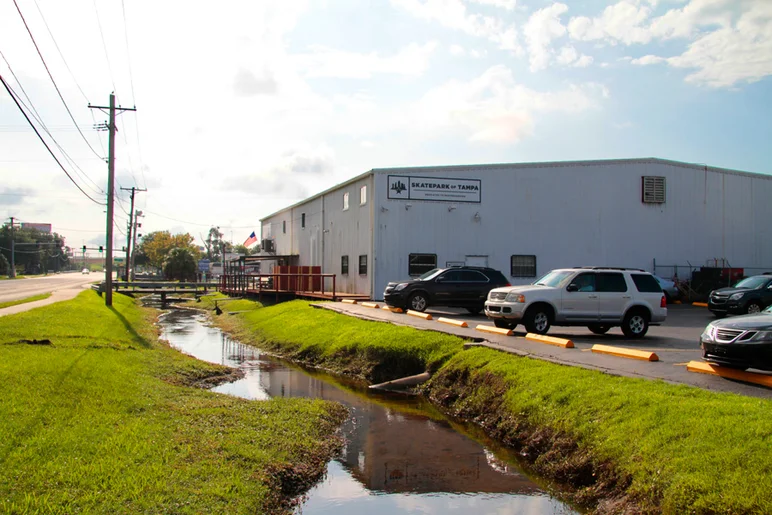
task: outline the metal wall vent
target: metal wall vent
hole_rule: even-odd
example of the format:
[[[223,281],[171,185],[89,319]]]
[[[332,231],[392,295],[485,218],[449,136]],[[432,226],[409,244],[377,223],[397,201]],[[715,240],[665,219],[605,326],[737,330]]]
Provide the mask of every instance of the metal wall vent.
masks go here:
[[[665,203],[666,197],[666,186],[665,177],[661,176],[642,176],[642,203]]]

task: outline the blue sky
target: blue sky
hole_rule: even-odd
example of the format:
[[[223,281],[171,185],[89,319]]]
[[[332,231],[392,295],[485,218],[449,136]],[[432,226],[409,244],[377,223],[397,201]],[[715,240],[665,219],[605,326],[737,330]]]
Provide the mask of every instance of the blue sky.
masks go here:
[[[0,74],[27,103],[32,103],[56,140],[73,160],[64,164],[96,199],[104,198],[106,134],[90,128],[105,117],[89,111],[87,102],[104,105],[111,90],[123,105],[136,105],[139,111],[120,116],[117,168],[119,186],[149,189],[137,196],[145,231],[168,229],[198,236],[214,224],[240,244],[263,216],[375,167],[642,157],[658,157],[772,174],[772,79],[772,0],[640,0],[556,2],[539,0],[224,1],[210,2],[93,1],[16,0],[75,120],[96,152],[90,150],[68,116],[13,3],[0,5]],[[81,194],[51,159],[4,90],[0,90],[0,136],[2,140],[0,206],[1,214],[32,222],[50,222],[75,246],[104,240],[103,209]],[[117,225],[123,229],[129,204],[122,192]]]

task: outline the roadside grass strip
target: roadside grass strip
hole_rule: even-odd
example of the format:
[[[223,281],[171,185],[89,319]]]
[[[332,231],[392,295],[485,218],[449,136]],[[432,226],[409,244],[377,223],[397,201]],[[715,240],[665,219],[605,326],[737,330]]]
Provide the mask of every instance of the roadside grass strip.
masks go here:
[[[408,315],[426,320],[433,320],[432,315],[430,314],[408,309],[407,312]]]
[[[0,303],[0,309],[22,304],[33,302],[46,299],[50,297],[53,294],[49,292],[49,293],[40,294],[22,299]]]
[[[217,394],[187,385],[210,384],[232,376],[234,370],[218,365],[205,363],[185,355],[158,341],[152,322],[157,312],[138,307],[131,298],[115,293],[110,309],[96,293],[88,289],[74,299],[0,319],[0,513],[277,513],[285,503],[324,474],[326,462],[337,450],[335,431],[346,415],[343,407],[333,403],[300,399],[278,399],[258,402]],[[20,340],[51,341],[50,345],[28,345]]]
[[[749,372],[725,367],[715,366],[705,362],[695,361],[690,361],[687,365],[687,370],[691,372],[701,373],[715,375],[725,378],[750,383],[756,384],[772,388],[772,375]]]
[[[468,327],[468,323],[464,321],[443,317],[439,317],[437,320],[438,322],[459,327],[466,328]]]
[[[527,333],[525,338],[529,340],[565,348],[574,348],[574,344],[571,340],[567,339],[547,336],[534,333]]]
[[[510,329],[500,328],[488,325],[480,324],[475,327],[476,330],[483,332],[508,336],[511,336],[515,333]]]
[[[653,362],[655,361],[659,361],[659,357],[656,353],[649,351],[642,351],[620,347],[595,344],[591,349],[593,352],[640,360]]]
[[[328,310],[311,308],[305,301],[294,301],[218,320],[219,324],[228,324],[240,340],[258,342],[260,346],[286,356],[378,383],[430,371],[434,377],[423,387],[426,395],[450,414],[481,424],[489,434],[521,451],[536,472],[570,486],[576,501],[592,506],[594,501],[611,500],[616,512],[673,514],[694,513],[772,514],[772,433],[770,400],[708,391],[693,387],[606,374],[476,347],[463,351],[463,340],[440,333],[358,319]]]

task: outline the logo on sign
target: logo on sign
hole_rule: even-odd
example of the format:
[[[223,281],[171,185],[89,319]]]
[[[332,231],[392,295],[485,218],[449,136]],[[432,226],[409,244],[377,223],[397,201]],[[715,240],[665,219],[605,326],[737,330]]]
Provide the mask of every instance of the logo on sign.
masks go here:
[[[402,198],[406,199],[409,198],[407,182],[407,177],[391,176],[389,178],[389,193],[388,198]]]

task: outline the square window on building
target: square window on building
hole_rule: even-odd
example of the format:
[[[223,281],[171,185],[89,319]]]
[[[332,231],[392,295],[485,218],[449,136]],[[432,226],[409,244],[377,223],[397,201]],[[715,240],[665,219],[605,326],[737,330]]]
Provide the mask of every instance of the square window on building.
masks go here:
[[[408,274],[411,276],[419,276],[437,267],[437,254],[409,254],[409,269]]]
[[[343,255],[345,256],[341,256],[341,275],[348,275],[349,271],[349,259],[348,255]]]
[[[349,194],[347,191],[343,196],[343,209],[344,211],[349,209]]]
[[[306,217],[305,213],[302,213],[301,216],[301,228],[305,228],[306,224]]]
[[[286,233],[286,221],[282,221],[282,231],[285,235]]]
[[[511,255],[511,277],[518,278],[536,278],[536,255]]]
[[[367,255],[360,255],[359,258],[359,275],[367,275]]]
[[[368,186],[364,185],[360,188],[360,205],[365,205],[367,201],[367,187]]]

